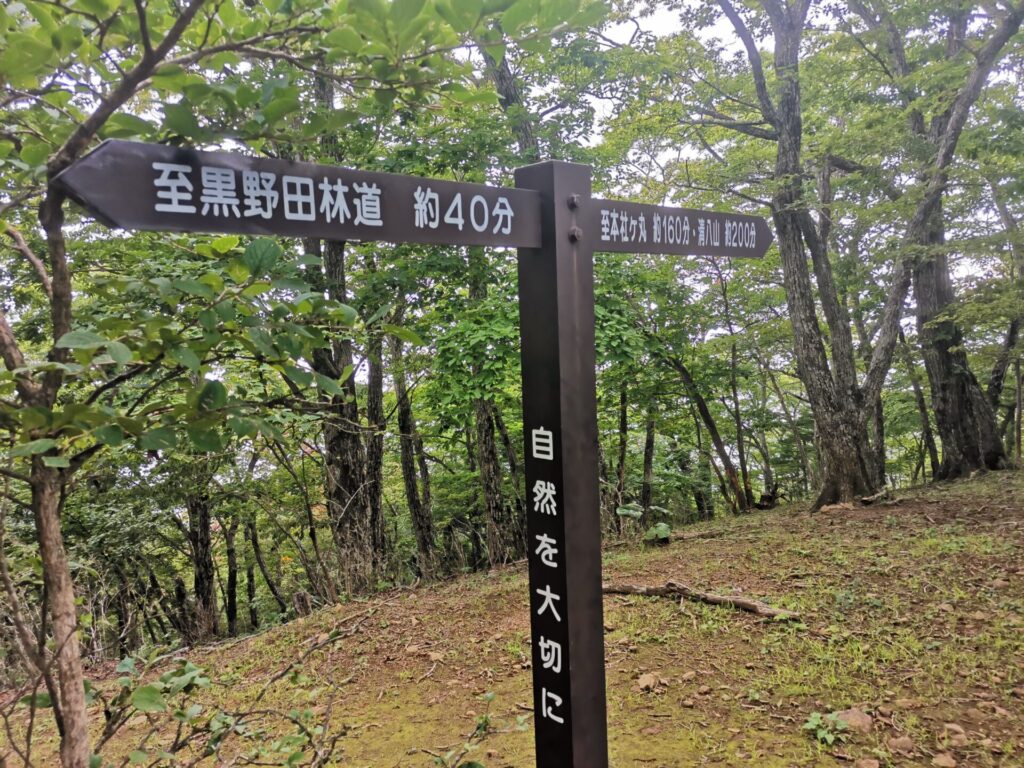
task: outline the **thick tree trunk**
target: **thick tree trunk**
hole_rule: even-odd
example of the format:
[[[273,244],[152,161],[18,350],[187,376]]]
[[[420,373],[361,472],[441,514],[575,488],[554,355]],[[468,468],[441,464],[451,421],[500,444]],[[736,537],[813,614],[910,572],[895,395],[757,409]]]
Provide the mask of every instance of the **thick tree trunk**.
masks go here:
[[[193,642],[206,640],[216,635],[218,628],[218,610],[216,600],[216,587],[211,528],[212,518],[211,511],[212,503],[204,485],[186,496],[186,505],[190,548],[193,564],[193,591],[195,606],[190,638]]]
[[[642,525],[647,528],[652,522],[650,516],[650,510],[652,503],[653,481],[653,463],[655,452],[656,423],[653,406],[648,411],[645,427],[645,439],[643,461],[643,476],[641,490]]]
[[[225,596],[225,612],[229,636],[234,637],[238,635],[237,605],[238,562],[236,544],[236,535],[239,523],[237,517],[233,516],[230,521],[223,529],[226,549],[227,573]]]
[[[436,549],[432,513],[429,504],[422,501],[417,481],[416,444],[418,436],[416,424],[407,390],[406,375],[402,348],[404,343],[393,336],[390,340],[393,379],[396,395],[402,477],[413,530],[417,545],[418,563],[421,576],[428,580],[436,576]]]
[[[960,327],[946,314],[954,299],[947,261],[941,205],[937,204],[928,223],[927,243],[932,250],[916,262],[913,272],[918,331],[932,394],[932,403],[942,447],[942,460],[937,479],[947,479],[965,476],[979,469],[999,469],[1005,465],[1005,456],[991,405],[969,367]]]
[[[341,581],[347,591],[353,593],[365,592],[375,585],[374,524],[366,468],[366,455],[362,443],[359,410],[354,376],[350,374],[342,384],[346,395],[330,398],[330,409],[324,423],[326,501],[339,562]],[[313,272],[314,285],[325,289],[334,300],[346,302],[345,242],[327,241],[322,249],[324,274]],[[337,339],[330,350],[318,350],[310,363],[318,373],[336,380],[353,367],[352,343],[347,339]],[[310,245],[319,252],[319,243]]]
[[[81,657],[82,651],[78,634],[74,586],[71,578],[60,525],[61,509],[63,505],[63,489],[59,471],[45,466],[40,455],[32,459],[31,478],[31,506],[34,517],[50,620],[58,685],[61,734],[61,760],[63,768],[88,768],[91,753]]]

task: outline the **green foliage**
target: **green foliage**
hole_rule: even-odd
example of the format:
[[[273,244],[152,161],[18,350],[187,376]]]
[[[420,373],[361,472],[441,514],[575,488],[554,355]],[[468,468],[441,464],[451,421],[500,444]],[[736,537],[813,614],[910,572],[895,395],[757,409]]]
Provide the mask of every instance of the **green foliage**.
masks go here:
[[[832,746],[837,742],[844,742],[847,738],[847,725],[834,713],[824,715],[816,711],[811,713],[806,722],[802,725],[802,729],[808,731],[815,740],[828,746]]]

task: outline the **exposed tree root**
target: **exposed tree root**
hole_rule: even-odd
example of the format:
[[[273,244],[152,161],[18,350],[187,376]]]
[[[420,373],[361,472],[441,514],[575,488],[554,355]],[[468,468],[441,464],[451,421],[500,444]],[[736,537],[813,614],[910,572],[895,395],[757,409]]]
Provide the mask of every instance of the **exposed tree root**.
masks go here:
[[[628,594],[645,596],[676,597],[707,604],[730,607],[760,616],[784,620],[800,620],[800,614],[789,610],[774,608],[757,600],[737,595],[719,595],[699,591],[675,581],[669,581],[663,586],[648,586],[625,584],[607,584],[603,586],[603,594]]]

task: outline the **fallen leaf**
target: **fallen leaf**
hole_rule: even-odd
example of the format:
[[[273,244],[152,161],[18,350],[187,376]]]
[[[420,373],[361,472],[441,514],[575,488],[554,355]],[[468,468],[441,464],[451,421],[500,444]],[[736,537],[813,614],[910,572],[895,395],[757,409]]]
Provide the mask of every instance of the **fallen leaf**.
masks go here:
[[[880,763],[878,760],[870,758],[857,759],[854,764],[854,768],[880,768]]]
[[[955,758],[949,753],[940,753],[931,760],[931,765],[936,766],[939,768],[955,768],[958,764]]]

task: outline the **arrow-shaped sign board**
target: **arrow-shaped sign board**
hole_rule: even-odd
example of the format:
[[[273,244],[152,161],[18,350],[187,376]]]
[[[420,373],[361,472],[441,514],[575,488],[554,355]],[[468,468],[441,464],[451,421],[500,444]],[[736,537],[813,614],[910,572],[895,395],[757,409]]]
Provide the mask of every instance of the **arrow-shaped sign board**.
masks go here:
[[[206,151],[109,139],[55,178],[64,191],[104,223],[121,229],[229,233],[347,240],[517,247],[537,247],[540,242],[540,195],[534,191],[356,170],[287,160],[259,158],[232,153]]]
[[[593,199],[590,167],[549,161],[516,170],[517,188],[505,188],[131,142],[108,141],[56,177],[57,185],[106,224],[126,229],[231,233],[324,239],[518,247],[525,473],[528,493],[527,523],[537,768],[607,768],[594,335],[593,251],[607,251],[758,258],[764,255],[773,238],[763,219],[744,215]]]
[[[757,258],[764,256],[773,239],[772,232],[763,218],[729,212],[710,211],[596,199],[592,199],[581,205],[580,219],[584,237],[598,251]]]

